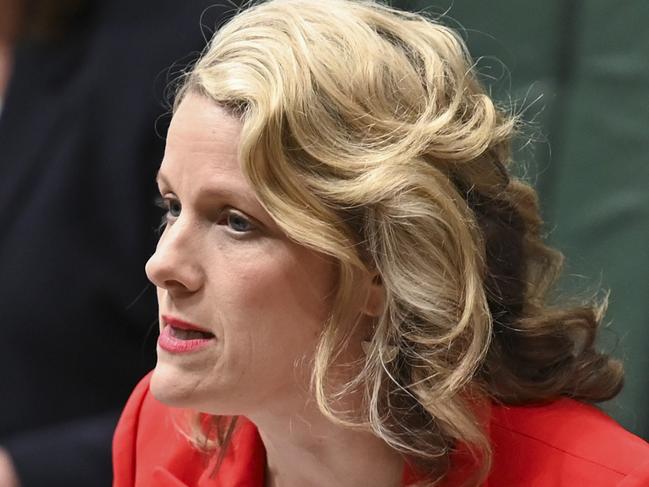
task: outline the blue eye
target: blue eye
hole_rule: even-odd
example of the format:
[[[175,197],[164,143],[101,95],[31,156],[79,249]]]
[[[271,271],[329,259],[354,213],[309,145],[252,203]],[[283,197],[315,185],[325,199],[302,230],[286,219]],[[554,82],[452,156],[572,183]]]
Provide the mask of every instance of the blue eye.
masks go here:
[[[230,210],[224,214],[222,219],[220,223],[227,225],[233,232],[240,233],[247,233],[252,232],[255,228],[251,221],[241,214]]]
[[[164,197],[157,197],[155,200],[156,207],[157,206],[165,211],[160,224],[156,230],[158,234],[160,234],[169,221],[173,220],[179,217],[181,212],[182,207],[180,202],[177,199]]]
[[[179,217],[181,212],[182,207],[180,202],[178,200],[172,199],[165,199],[166,203],[167,211],[169,216],[175,218]]]

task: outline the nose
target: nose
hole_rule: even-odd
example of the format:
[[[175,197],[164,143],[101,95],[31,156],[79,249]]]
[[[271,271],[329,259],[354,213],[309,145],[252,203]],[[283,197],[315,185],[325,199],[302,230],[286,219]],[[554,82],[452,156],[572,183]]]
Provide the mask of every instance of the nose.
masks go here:
[[[145,268],[148,279],[159,288],[163,288],[174,294],[194,293],[203,286],[204,276],[201,266],[199,253],[191,246],[192,238],[190,229],[182,227],[179,220],[171,227],[166,229],[159,241],[155,252],[147,262]]]

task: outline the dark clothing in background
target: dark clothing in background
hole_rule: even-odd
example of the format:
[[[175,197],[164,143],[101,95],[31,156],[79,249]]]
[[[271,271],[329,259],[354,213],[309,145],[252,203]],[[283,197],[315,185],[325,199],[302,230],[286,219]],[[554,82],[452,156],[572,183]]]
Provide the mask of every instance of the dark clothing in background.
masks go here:
[[[19,43],[14,53],[15,64],[0,119],[0,444],[8,449],[15,463],[23,486],[107,486],[111,484],[111,439],[118,416],[135,383],[152,367],[157,334],[155,292],[147,283],[143,267],[155,246],[154,230],[161,215],[153,207],[155,173],[162,158],[164,142],[155,132],[155,120],[165,112],[162,93],[168,82],[168,69],[175,61],[189,61],[190,52],[196,57],[205,43],[200,27],[202,11],[213,2],[198,0],[183,2],[168,0],[107,0],[89,2],[90,7],[76,20],[64,38],[52,43]],[[230,5],[210,8],[203,18],[208,38],[221,18],[234,12]],[[157,124],[165,132],[168,118]]]

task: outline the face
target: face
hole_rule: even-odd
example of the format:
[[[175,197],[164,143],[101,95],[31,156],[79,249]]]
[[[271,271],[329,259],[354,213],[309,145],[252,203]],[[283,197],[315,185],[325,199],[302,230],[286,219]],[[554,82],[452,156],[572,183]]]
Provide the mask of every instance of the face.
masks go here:
[[[147,276],[157,287],[161,336],[157,348],[158,360],[151,382],[151,390],[155,397],[168,404],[215,414],[254,414],[255,410],[289,407],[288,403],[301,397],[308,388],[310,363],[322,327],[330,312],[335,279],[334,264],[324,256],[290,241],[280,230],[259,202],[240,169],[236,153],[242,124],[213,102],[197,95],[189,94],[181,103],[170,125],[164,159],[158,175],[159,190],[166,212],[166,224],[155,253],[146,265]]]

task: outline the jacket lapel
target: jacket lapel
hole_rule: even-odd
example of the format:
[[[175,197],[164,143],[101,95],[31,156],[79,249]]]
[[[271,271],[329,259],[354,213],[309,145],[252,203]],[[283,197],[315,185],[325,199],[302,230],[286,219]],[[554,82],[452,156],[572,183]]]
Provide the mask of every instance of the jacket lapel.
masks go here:
[[[217,474],[218,481],[214,485],[221,487],[264,487],[265,483],[266,455],[265,449],[256,427],[247,419],[240,417],[237,432],[232,439],[232,443]]]

